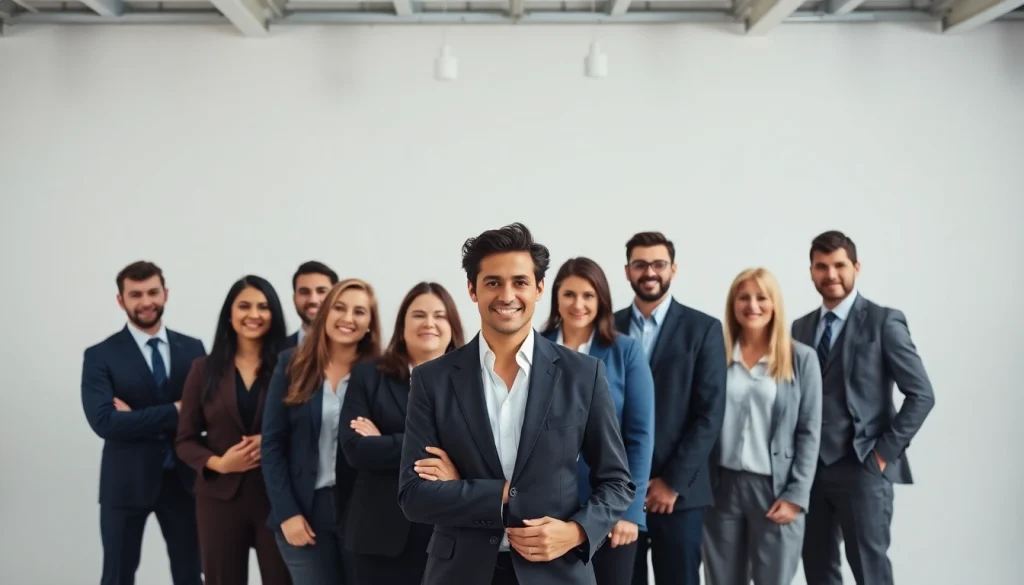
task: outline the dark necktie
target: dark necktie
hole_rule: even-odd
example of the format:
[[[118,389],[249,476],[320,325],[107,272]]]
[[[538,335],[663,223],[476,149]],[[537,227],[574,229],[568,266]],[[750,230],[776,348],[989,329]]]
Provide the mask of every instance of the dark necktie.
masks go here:
[[[167,399],[166,387],[167,377],[167,373],[165,364],[159,350],[160,339],[155,337],[148,340],[147,344],[151,347],[152,353],[152,373],[159,393],[162,399]],[[175,466],[172,447],[168,444],[163,465],[164,469],[173,469]]]
[[[834,313],[829,312],[824,315],[825,324],[822,335],[817,346],[817,353],[821,368],[824,368],[825,364],[831,348],[832,336],[832,325],[838,318]]]

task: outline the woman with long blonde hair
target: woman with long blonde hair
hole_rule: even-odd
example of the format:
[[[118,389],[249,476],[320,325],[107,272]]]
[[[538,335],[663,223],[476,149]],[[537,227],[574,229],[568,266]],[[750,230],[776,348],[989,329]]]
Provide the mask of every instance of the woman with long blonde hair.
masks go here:
[[[732,282],[727,298],[724,325],[727,360],[727,394],[725,415],[720,437],[710,461],[714,488],[714,505],[707,513],[703,538],[705,577],[708,585],[789,585],[795,576],[801,555],[806,513],[812,481],[816,471],[821,429],[822,388],[820,368],[815,350],[792,339],[786,321],[781,290],[774,276],[762,267],[742,271]]]
[[[269,385],[262,428],[261,459],[271,510],[268,521],[294,583],[305,585],[351,585],[352,566],[343,557],[342,541],[346,509],[355,474],[345,460],[340,447],[340,414],[352,369],[357,363],[380,356],[380,319],[374,290],[367,282],[348,278],[334,285],[326,296],[308,334],[296,348],[282,352]]]

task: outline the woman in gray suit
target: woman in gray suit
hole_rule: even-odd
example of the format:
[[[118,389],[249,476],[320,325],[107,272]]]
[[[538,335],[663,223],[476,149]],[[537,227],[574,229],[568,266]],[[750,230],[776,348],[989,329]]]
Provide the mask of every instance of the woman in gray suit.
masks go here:
[[[724,335],[727,353],[727,389],[726,408],[720,439],[711,457],[715,502],[705,520],[703,542],[705,581],[712,585],[789,585],[795,576],[800,560],[810,488],[816,470],[820,439],[822,391],[820,368],[814,349],[791,339],[777,280],[764,268],[753,268],[739,274],[730,287],[726,308]]]

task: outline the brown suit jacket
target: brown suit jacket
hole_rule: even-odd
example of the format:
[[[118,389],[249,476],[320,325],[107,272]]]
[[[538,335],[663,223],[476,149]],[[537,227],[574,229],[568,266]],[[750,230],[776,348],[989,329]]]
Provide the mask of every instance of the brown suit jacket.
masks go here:
[[[202,400],[203,373],[207,357],[200,357],[193,361],[184,385],[176,439],[176,452],[178,457],[197,472],[195,487],[196,494],[227,500],[232,498],[237,491],[244,474],[238,473],[220,474],[205,467],[210,457],[221,455],[247,435],[259,434],[262,423],[262,416],[266,393],[264,389],[259,390],[258,403],[252,429],[244,429],[237,401],[234,370],[223,376],[213,396],[206,400]],[[246,473],[261,475],[259,468]],[[207,436],[202,436],[204,430]]]

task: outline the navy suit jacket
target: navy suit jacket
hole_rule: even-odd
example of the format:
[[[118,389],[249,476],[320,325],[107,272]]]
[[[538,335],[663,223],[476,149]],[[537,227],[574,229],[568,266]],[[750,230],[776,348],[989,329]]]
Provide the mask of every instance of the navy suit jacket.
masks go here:
[[[206,355],[203,343],[197,339],[167,329],[170,352],[169,374],[165,396],[159,392],[148,364],[127,326],[98,344],[85,349],[81,386],[81,400],[86,419],[94,432],[104,440],[100,476],[99,504],[126,508],[148,508],[154,506],[159,494],[164,472],[163,465],[167,449],[172,446],[178,423],[178,409],[173,403],[181,399],[183,384],[193,360]],[[188,492],[192,493],[195,476],[190,468],[175,457],[177,470]],[[129,412],[118,412],[112,403],[116,396],[133,409]]]
[[[711,452],[718,440],[725,412],[727,368],[722,324],[718,319],[670,299],[666,301],[671,303],[652,351],[650,363],[655,385],[655,440],[651,477],[662,479],[679,495],[674,511],[711,505],[713,500],[708,464]],[[631,305],[615,313],[616,329],[628,335],[632,310]]]
[[[319,440],[322,418],[323,390],[318,388],[307,402],[292,407],[283,403],[290,382],[286,371],[295,348],[281,351],[267,391],[263,412],[261,447],[261,467],[271,508],[267,523],[272,530],[280,532],[281,522],[300,514],[309,522],[311,518],[319,459]],[[336,462],[336,498],[339,514],[339,525],[343,525],[345,507],[348,501],[355,473],[345,460],[339,440]]]
[[[654,446],[654,379],[640,343],[626,335],[618,335],[612,345],[602,345],[596,337],[589,349],[588,354],[604,362],[606,380],[616,410],[621,433],[626,451],[630,474],[636,485],[636,494],[633,502],[621,519],[638,524],[640,530],[646,530],[645,502]],[[581,502],[586,502],[590,495],[589,467],[582,454],[579,461],[578,488]],[[556,342],[558,334],[557,329],[543,334],[548,339]]]

